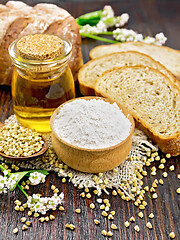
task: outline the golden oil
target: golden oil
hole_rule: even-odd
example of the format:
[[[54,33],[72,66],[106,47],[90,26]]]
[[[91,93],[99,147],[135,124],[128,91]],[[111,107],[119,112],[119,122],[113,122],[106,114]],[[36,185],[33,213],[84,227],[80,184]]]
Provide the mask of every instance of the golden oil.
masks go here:
[[[69,45],[65,42],[67,48],[65,52],[64,56],[52,60],[44,61],[34,61],[27,59],[22,61],[22,57],[19,57],[16,52],[15,45],[10,46],[10,55],[15,65],[13,72],[11,88],[12,88],[12,95],[14,111],[16,117],[20,124],[24,126],[29,128],[34,129],[39,132],[50,132],[50,118],[55,109],[62,103],[75,97],[75,93],[74,80],[70,69],[67,63],[70,56],[71,49],[68,49]]]

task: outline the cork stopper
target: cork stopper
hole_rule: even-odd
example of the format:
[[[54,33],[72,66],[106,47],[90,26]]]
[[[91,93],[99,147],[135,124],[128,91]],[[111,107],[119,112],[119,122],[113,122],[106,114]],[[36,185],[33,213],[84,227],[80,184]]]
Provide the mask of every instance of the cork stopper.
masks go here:
[[[45,34],[34,34],[32,35],[28,35],[23,37],[18,41],[16,46],[17,48],[18,54],[23,58],[31,60],[46,60],[55,58],[59,56],[63,53],[63,40],[57,36],[53,35]]]

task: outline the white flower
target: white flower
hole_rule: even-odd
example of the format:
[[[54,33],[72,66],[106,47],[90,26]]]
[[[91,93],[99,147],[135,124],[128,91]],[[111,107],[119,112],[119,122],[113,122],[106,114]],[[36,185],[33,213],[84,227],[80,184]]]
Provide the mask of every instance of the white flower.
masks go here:
[[[103,18],[101,19],[106,18],[114,17],[114,12],[111,6],[110,5],[106,5],[105,7],[104,5],[102,16],[103,14]]]
[[[160,32],[162,33],[159,33],[155,35],[156,43],[157,45],[161,45],[165,44],[166,40],[167,42],[167,37],[165,37],[164,33]]]
[[[149,36],[145,38],[144,41],[145,43],[154,44],[155,43],[155,39],[152,37]]]
[[[30,182],[34,185],[36,185],[40,183],[44,183],[45,181],[46,175],[43,174],[39,172],[32,172],[34,173],[30,173],[30,177],[29,178]]]
[[[127,13],[123,13],[122,15],[117,17],[116,20],[115,26],[117,27],[121,27],[125,25],[128,21],[129,19],[129,15]]]
[[[7,177],[6,186],[9,190],[12,190],[16,185],[16,183],[18,179],[18,175],[16,174],[11,174],[11,175],[8,179]]]
[[[136,41],[152,44],[160,45],[164,44],[167,39],[164,35],[163,33],[156,34],[155,38],[148,36],[144,38],[142,34],[137,33],[131,29],[119,28],[118,28],[112,32],[114,33],[113,37],[117,40],[123,42],[133,41],[138,42]]]
[[[3,172],[4,176],[8,175],[8,170],[4,170]]]
[[[56,194],[55,194],[51,197],[40,197],[39,195],[35,194],[32,195],[34,196],[29,196],[28,199],[27,203],[29,208],[36,212],[38,212],[42,214],[46,214],[47,211],[51,209],[56,208],[60,203],[61,205],[64,195],[62,192],[59,196]]]

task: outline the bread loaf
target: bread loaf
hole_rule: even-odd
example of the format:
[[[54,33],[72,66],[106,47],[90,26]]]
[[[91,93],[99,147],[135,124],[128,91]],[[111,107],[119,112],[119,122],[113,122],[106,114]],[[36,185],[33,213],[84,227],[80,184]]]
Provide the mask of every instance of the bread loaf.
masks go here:
[[[179,50],[175,50],[171,48],[163,46],[158,46],[156,45],[139,42],[127,42],[125,43],[114,44],[108,45],[104,45],[98,46],[91,50],[90,53],[90,58],[93,59],[101,56],[107,54],[114,52],[131,51],[137,51],[146,54],[150,56],[157,61],[158,61],[174,74],[174,76],[180,80],[180,52]]]
[[[81,38],[79,32],[79,28],[74,18],[65,10],[55,5],[43,3],[35,5],[34,7],[29,6],[23,2],[15,1],[8,1],[5,6],[0,4],[0,22],[1,20],[0,32],[0,85],[10,85],[11,81],[11,77],[12,65],[8,52],[8,47],[11,42],[20,37],[28,34],[41,33],[55,34],[56,35],[70,41],[72,44],[72,55],[69,64],[76,81],[78,71],[82,64],[81,42]]]
[[[96,79],[104,72],[111,69],[115,67],[130,66],[141,65],[151,67],[155,69],[157,69],[166,75],[171,81],[176,83],[178,83],[180,88],[180,82],[174,77],[170,71],[169,71],[162,65],[158,62],[154,60],[149,56],[135,51],[126,51],[128,52],[111,53],[94,59],[85,64],[80,70],[78,74],[78,78],[80,90],[83,95],[94,95],[94,87]]]
[[[155,69],[141,66],[128,67],[116,68],[106,72],[97,79],[95,86],[96,95],[106,97],[119,103],[126,107],[136,120],[136,126],[145,132],[159,147],[164,153],[169,153],[173,156],[176,156],[180,154],[180,92],[179,88],[166,77],[166,76]]]

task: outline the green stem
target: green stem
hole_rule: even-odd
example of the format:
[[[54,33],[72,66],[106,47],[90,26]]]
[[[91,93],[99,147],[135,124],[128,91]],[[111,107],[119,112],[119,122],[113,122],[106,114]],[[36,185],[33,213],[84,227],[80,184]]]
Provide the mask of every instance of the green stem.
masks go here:
[[[112,32],[107,32],[109,31],[105,32],[101,32],[96,34],[109,35],[114,35],[114,33]],[[115,34],[116,34],[116,33],[115,32]]]
[[[80,33],[81,36],[90,38],[95,39],[97,40],[106,42],[111,43],[118,43],[120,42],[116,41],[104,38],[94,35],[82,33]]]
[[[17,186],[24,194],[28,199],[28,195],[22,188],[18,183]],[[3,171],[7,170],[0,164],[0,169]],[[11,172],[10,174],[8,170],[8,176],[11,176]]]
[[[28,199],[28,195],[24,190],[23,188],[22,190],[22,188],[18,183],[17,186],[24,194]]]
[[[3,171],[7,170],[0,164],[0,169]],[[8,174],[9,176],[9,171]]]

